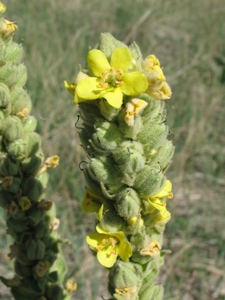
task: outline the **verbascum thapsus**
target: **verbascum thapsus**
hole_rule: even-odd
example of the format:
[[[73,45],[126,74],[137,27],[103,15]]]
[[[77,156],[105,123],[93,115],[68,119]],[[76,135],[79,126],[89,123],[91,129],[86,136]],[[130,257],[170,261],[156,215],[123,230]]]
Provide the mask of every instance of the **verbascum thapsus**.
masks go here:
[[[45,159],[41,145],[41,137],[35,130],[37,122],[36,118],[30,114],[32,103],[25,87],[27,76],[26,68],[23,62],[23,50],[22,46],[13,41],[13,35],[17,28],[16,24],[1,17],[0,22],[0,206],[6,211],[6,220],[7,232],[12,238],[13,242],[10,247],[9,258],[14,261],[15,276],[10,279],[0,276],[1,281],[10,289],[14,299],[19,300],[70,300],[72,291],[77,287],[71,280],[64,282],[67,269],[61,249],[61,240],[58,232],[59,220],[56,216],[56,208],[54,203],[49,200],[45,192],[48,182],[48,169],[56,167],[60,158],[56,155]],[[0,1],[0,13],[5,12],[5,7]]]
[[[155,282],[165,254],[168,251],[163,249],[163,232],[166,224],[170,218],[170,213],[167,209],[166,204],[167,200],[172,198],[172,185],[165,175],[174,154],[174,148],[172,141],[168,139],[169,129],[166,123],[166,116],[165,103],[171,96],[171,90],[167,82],[159,61],[154,55],[150,55],[144,59],[140,50],[136,43],[132,43],[129,47],[116,39],[109,33],[102,33],[99,45],[88,52],[86,69],[81,69],[73,82],[65,81],[65,87],[73,96],[73,103],[79,103],[79,115],[83,123],[79,127],[79,134],[82,146],[86,150],[87,160],[83,167],[86,189],[81,206],[82,210],[87,213],[96,212],[96,227],[93,233],[88,234],[86,241],[97,257],[99,263],[109,269],[109,289],[114,299],[123,300],[154,300],[161,299],[163,295],[163,287]]]

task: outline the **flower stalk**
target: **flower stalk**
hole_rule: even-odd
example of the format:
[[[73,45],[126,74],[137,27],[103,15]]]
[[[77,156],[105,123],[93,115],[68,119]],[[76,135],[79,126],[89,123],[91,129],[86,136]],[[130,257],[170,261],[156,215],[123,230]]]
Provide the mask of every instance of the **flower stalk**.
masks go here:
[[[88,69],[81,70],[73,82],[66,81],[65,86],[74,98],[74,103],[79,103],[79,111],[82,121],[82,126],[79,130],[80,140],[89,160],[83,171],[86,185],[86,189],[81,207],[85,213],[96,213],[96,230],[88,235],[86,241],[97,257],[98,262],[109,269],[109,290],[115,300],[151,300],[162,299],[163,293],[163,287],[157,283],[157,276],[165,254],[169,251],[163,249],[163,234],[166,224],[170,218],[170,214],[167,208],[167,200],[172,199],[172,184],[166,177],[165,173],[171,162],[174,152],[174,147],[168,137],[169,130],[166,121],[165,101],[171,97],[171,90],[164,75],[159,61],[153,54],[144,59],[138,46],[134,42],[130,47],[115,39],[110,33],[103,33],[98,47],[89,51],[87,59]]]
[[[53,300],[70,300],[72,291],[77,287],[70,281],[65,284],[66,266],[61,249],[61,241],[57,230],[59,225],[56,215],[55,204],[46,198],[46,189],[48,182],[48,176],[47,169],[53,168],[58,164],[59,158],[55,156],[45,159],[41,146],[41,137],[35,131],[37,120],[30,113],[32,105],[31,100],[25,88],[27,77],[26,68],[22,62],[23,54],[22,46],[13,41],[13,36],[18,26],[2,17],[0,21],[0,205],[6,212],[6,220],[7,232],[12,238],[13,242],[10,248],[9,258],[14,261],[15,276],[10,279],[0,276],[0,280],[10,289],[15,300]],[[3,13],[6,8],[0,1],[0,12]]]

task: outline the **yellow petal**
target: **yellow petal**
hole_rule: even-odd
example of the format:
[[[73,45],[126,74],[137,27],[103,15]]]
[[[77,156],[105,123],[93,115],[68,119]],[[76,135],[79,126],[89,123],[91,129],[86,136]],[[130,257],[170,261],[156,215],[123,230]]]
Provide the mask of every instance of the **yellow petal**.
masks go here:
[[[110,63],[112,67],[113,67],[116,69],[122,69],[125,73],[129,67],[131,63],[131,59],[132,59],[130,51],[125,47],[119,47],[115,49],[112,54],[111,57]]]
[[[124,83],[121,87],[122,92],[126,95],[130,96],[134,96],[139,94],[145,92],[148,86],[148,82],[146,77],[143,73],[137,72],[130,72],[132,73],[127,73],[123,75],[123,79],[122,79]]]
[[[84,99],[89,100],[93,100],[98,99],[103,88],[99,87],[99,79],[98,79],[94,77],[89,77],[84,79],[77,85],[76,90],[77,96]]]
[[[88,54],[88,65],[93,74],[98,77],[102,77],[102,72],[110,69],[110,65],[106,57],[102,51],[95,49],[93,50],[91,50]]]
[[[110,91],[103,94],[102,93],[102,97],[104,97],[110,105],[116,108],[120,108],[122,104],[123,96],[123,94],[120,88],[115,88]]]
[[[122,260],[127,261],[128,261],[132,254],[131,244],[129,242],[125,241],[121,241],[118,248],[118,254],[121,258]]]
[[[97,256],[97,260],[98,258],[99,263],[105,267],[110,268],[115,264],[117,257],[117,253],[114,253],[113,249],[114,248],[110,247],[105,251],[98,251]]]

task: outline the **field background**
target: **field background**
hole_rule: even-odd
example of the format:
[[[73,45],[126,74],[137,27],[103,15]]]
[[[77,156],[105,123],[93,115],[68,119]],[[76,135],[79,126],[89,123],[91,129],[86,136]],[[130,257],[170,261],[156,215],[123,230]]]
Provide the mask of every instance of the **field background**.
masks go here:
[[[77,119],[77,107],[71,104],[71,95],[64,89],[63,80],[74,80],[80,64],[84,65],[89,47],[93,47],[99,40],[100,32],[110,32],[117,38],[128,43],[135,40],[141,48],[144,56],[155,54],[160,60],[168,81],[172,88],[173,95],[167,107],[168,115],[167,121],[171,129],[176,150],[173,162],[167,173],[168,178],[173,182],[174,199],[167,205],[173,216],[167,227],[164,240],[164,247],[173,250],[167,257],[159,281],[164,283],[166,300],[225,300],[225,156],[225,6],[221,0],[160,0],[156,1],[150,0],[42,0],[36,1],[32,0],[4,0],[7,7],[6,18],[17,23],[19,29],[15,36],[16,41],[23,44],[25,54],[24,59],[29,75],[27,86],[33,101],[33,113],[38,120],[38,132],[42,133],[45,156],[57,154],[61,157],[60,165],[55,169],[50,171],[49,199],[56,201],[61,222],[60,228],[62,237],[71,240],[71,246],[65,246],[64,251],[69,267],[69,273],[78,284],[78,289],[74,295],[73,300],[96,300],[107,299],[106,283],[107,273],[95,260],[85,242],[85,235],[94,229],[94,216],[82,214],[79,207],[84,189],[83,175],[79,168],[79,163],[85,156],[78,139],[77,130],[74,125]],[[6,259],[10,240],[5,231],[4,215],[0,210],[0,274],[11,274],[11,263]],[[12,299],[7,289],[0,285],[0,300]]]

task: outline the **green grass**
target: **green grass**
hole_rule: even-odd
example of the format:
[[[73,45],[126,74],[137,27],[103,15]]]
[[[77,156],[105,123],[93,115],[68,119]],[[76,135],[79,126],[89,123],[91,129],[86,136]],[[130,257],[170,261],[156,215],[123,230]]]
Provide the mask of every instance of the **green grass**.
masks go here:
[[[167,107],[169,123],[176,148],[174,160],[167,173],[168,177],[173,183],[174,198],[168,205],[173,217],[167,226],[163,246],[172,250],[171,254],[167,256],[165,265],[161,273],[160,280],[165,285],[165,299],[198,300],[224,299],[225,239],[225,203],[224,199],[225,187],[224,173],[225,169],[225,137],[224,133],[225,105],[224,64],[218,63],[218,57],[225,58],[225,21],[225,9],[219,0],[172,0],[168,1],[138,0],[134,1],[124,0],[91,1],[85,0],[11,1],[4,1],[8,8],[5,16],[18,24],[19,30],[15,35],[15,41],[23,44],[25,55],[24,60],[28,70],[29,80],[26,84],[33,101],[33,114],[38,118],[38,131],[42,134],[44,151],[46,155],[58,154],[61,158],[60,166],[50,172],[51,178],[48,192],[49,198],[56,201],[61,222],[61,235],[71,240],[71,246],[67,245],[64,249],[70,272],[78,284],[78,290],[74,296],[76,300],[107,298],[106,286],[107,282],[105,270],[98,265],[85,242],[86,233],[94,229],[94,217],[86,216],[81,213],[79,207],[84,189],[83,177],[78,165],[85,157],[74,125],[77,119],[77,108],[71,104],[71,98],[63,86],[63,80],[73,80],[80,64],[84,64],[89,47],[97,43],[101,32],[109,31],[116,37],[129,43],[135,40],[141,48],[144,56],[153,53],[159,58],[173,91],[173,96]],[[5,233],[3,214],[0,219],[1,273],[10,272],[10,264],[7,260],[8,247],[11,242]],[[0,299],[11,299],[3,287],[0,290]]]

